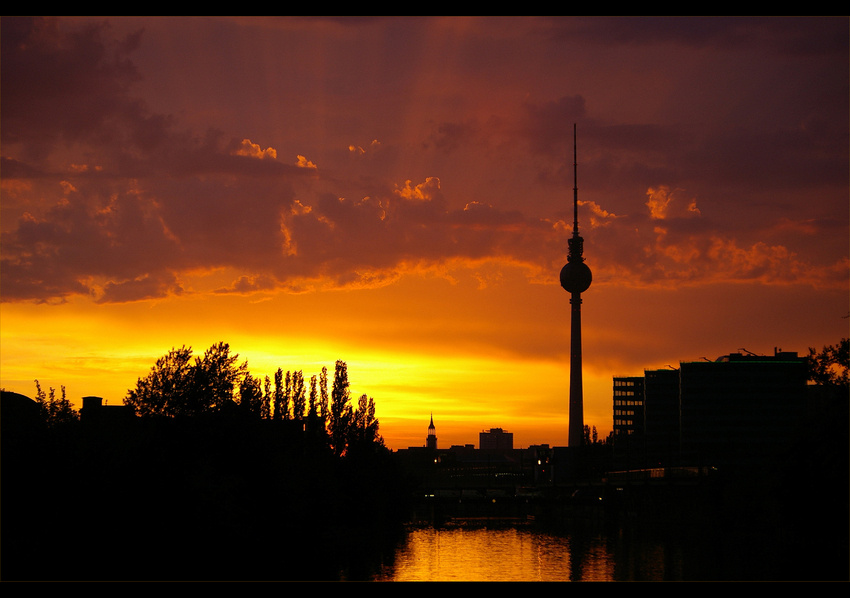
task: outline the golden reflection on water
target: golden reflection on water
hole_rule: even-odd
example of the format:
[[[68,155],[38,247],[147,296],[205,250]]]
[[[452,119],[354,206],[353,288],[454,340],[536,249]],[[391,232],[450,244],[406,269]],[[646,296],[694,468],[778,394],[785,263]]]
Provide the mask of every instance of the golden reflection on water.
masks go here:
[[[614,560],[602,540],[587,538],[580,540],[580,546],[572,538],[541,534],[522,528],[490,529],[455,528],[451,529],[422,528],[410,531],[406,541],[398,549],[392,571],[388,571],[380,580],[387,581],[609,581],[614,579]]]

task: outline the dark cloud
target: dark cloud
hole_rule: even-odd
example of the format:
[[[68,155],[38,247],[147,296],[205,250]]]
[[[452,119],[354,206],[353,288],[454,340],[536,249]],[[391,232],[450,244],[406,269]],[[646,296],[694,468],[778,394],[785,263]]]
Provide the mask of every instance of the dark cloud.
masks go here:
[[[154,275],[145,274],[135,279],[118,282],[111,281],[104,285],[102,292],[96,299],[96,303],[109,303],[145,300],[146,299],[160,299],[180,295],[183,291],[174,274],[159,272]]]
[[[163,117],[149,117],[142,102],[129,95],[130,86],[140,77],[128,57],[139,41],[138,32],[123,40],[114,41],[109,38],[106,24],[88,23],[65,30],[56,19],[38,17],[4,17],[0,23],[2,30],[2,88],[3,92],[2,141],[4,145],[20,145],[24,156],[47,156],[58,143],[69,144],[80,142],[118,145],[125,142],[142,142],[150,149],[151,134]]]
[[[744,117],[758,112],[757,98],[741,93],[716,127],[696,119],[616,120],[599,110],[599,91],[529,95],[490,105],[479,89],[460,101],[455,90],[431,113],[427,100],[439,95],[438,69],[418,87],[423,97],[400,90],[417,79],[394,54],[386,57],[388,72],[405,73],[392,90],[392,77],[364,76],[376,89],[355,86],[356,72],[328,72],[326,82],[347,82],[331,93],[279,100],[296,114],[271,133],[246,109],[245,127],[277,141],[258,143],[245,130],[190,129],[181,118],[151,110],[135,92],[142,77],[133,59],[148,38],[136,29],[122,36],[97,21],[3,18],[2,83],[3,186],[13,201],[4,200],[2,300],[56,301],[81,293],[101,302],[129,301],[192,293],[191,274],[216,270],[232,272],[235,280],[217,291],[240,293],[321,286],[378,285],[393,281],[408,268],[457,263],[501,262],[522,266],[533,279],[561,266],[572,219],[569,209],[573,123],[579,125],[583,223],[596,280],[640,285],[711,282],[721,279],[825,285],[846,284],[846,251],[809,252],[803,238],[812,239],[834,218],[831,234],[847,233],[835,210],[846,215],[848,145],[846,81],[824,84],[820,101],[800,104],[802,84],[763,100],[770,114],[786,114],[787,120],[769,127],[770,119]],[[738,44],[742,29],[760,32],[747,46],[765,50],[776,31],[793,25],[759,21],[667,22],[599,19],[594,26],[625,44],[638,29],[666,31],[666,41],[704,47],[730,36]],[[380,98],[376,129],[398,131],[388,144],[368,135],[366,108],[347,105],[371,95]],[[646,193],[664,187],[674,190],[676,200],[660,215],[652,213]],[[332,118],[299,130],[309,100],[322,104]],[[343,143],[332,123],[361,110],[344,128],[364,133]],[[802,47],[812,27],[823,26],[830,37],[835,24],[801,21],[795,38]],[[291,136],[316,149],[317,156],[282,152],[280,142],[294,148]],[[234,85],[231,97],[249,96],[251,108],[258,102],[250,87]],[[542,21],[577,31],[585,21]],[[473,73],[447,72],[451,81],[476,80]],[[808,221],[805,231],[779,227],[779,223]],[[238,81],[261,82],[254,71],[240,74]],[[424,62],[426,54],[408,49],[401,54]],[[232,26],[216,21],[216,30],[234,35]],[[688,97],[699,97],[709,83],[702,83]],[[293,85],[308,90],[311,84],[292,77]],[[397,32],[383,41],[405,42]],[[328,138],[312,138],[326,127]],[[473,63],[458,58],[453,68]],[[423,43],[428,29],[416,28]],[[453,46],[440,37],[441,50]]]
[[[564,19],[557,21],[565,35],[576,36],[602,44],[619,44],[639,46],[669,44],[726,50],[744,47],[766,47],[788,53],[805,55],[845,53],[848,45],[848,25],[846,17],[807,17],[803,18],[745,17],[663,16]]]
[[[214,292],[218,294],[251,294],[264,291],[273,291],[277,289],[277,284],[273,278],[266,276],[241,276],[229,286],[216,289]]]
[[[529,103],[525,105],[526,117],[526,133],[530,139],[532,151],[552,154],[559,151],[563,154],[567,154],[563,149],[570,146],[573,135],[573,124],[580,120],[584,120],[586,112],[586,100],[580,96],[563,97],[556,100],[540,104]]]

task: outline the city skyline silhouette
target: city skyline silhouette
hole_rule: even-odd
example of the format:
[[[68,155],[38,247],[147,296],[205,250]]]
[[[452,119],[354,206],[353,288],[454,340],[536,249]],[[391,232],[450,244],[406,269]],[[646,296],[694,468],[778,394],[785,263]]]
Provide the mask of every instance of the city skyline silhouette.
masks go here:
[[[593,301],[583,304],[583,420],[605,436],[611,431],[611,378],[686,360],[713,359],[744,347],[756,353],[823,347],[845,336],[848,286],[846,19],[556,18],[248,18],[70,18],[58,19],[3,18],[3,184],[0,387],[32,397],[35,378],[46,388],[63,386],[77,409],[86,395],[118,405],[156,358],[183,344],[200,350],[222,340],[231,344],[258,377],[280,369],[313,373],[344,358],[352,371],[352,394],[374,396],[388,447],[405,448],[422,442],[422,417],[439,413],[441,443],[461,444],[483,427],[510,427],[519,445],[567,445],[571,323],[557,279],[575,215],[592,244]],[[580,131],[582,196],[570,203],[572,125]]]
[[[176,355],[159,361],[136,389],[132,406],[104,405],[101,397],[85,397],[79,415],[67,412],[63,387],[60,398],[38,386],[37,402],[13,392],[2,391],[4,522],[2,574],[5,580],[410,580],[560,580],[633,581],[654,580],[828,580],[846,578],[846,478],[836,474],[847,468],[847,339],[805,358],[777,349],[773,356],[734,353],[714,361],[682,362],[680,368],[613,380],[615,434],[601,441],[587,429],[581,446],[515,448],[512,433],[499,427],[480,431],[478,445],[440,447],[432,414],[424,446],[390,452],[382,442],[372,401],[363,396],[353,405],[345,362],[336,361],[332,387],[312,376],[308,401],[299,374],[276,377],[273,395],[252,384],[248,374],[231,399],[230,374],[241,371],[236,355],[226,359],[227,345],[213,347],[187,371],[175,367]],[[638,549],[642,541],[630,535],[648,527],[654,530],[653,555],[642,565],[626,568],[609,541],[627,535],[626,550]],[[550,554],[530,571],[517,558],[528,551],[528,542]],[[443,556],[434,551],[433,533],[447,549],[458,541],[451,530],[466,530],[467,537]],[[499,542],[499,557],[481,559],[479,543]],[[104,508],[103,499],[111,494],[122,498],[119,509]],[[589,533],[602,543],[596,548],[583,547]],[[50,544],[55,557],[40,557],[44,543]],[[813,438],[812,423],[827,422]],[[706,551],[719,551],[723,558],[706,558]],[[501,530],[513,530],[512,539],[500,536]],[[670,407],[682,416],[668,418]]]

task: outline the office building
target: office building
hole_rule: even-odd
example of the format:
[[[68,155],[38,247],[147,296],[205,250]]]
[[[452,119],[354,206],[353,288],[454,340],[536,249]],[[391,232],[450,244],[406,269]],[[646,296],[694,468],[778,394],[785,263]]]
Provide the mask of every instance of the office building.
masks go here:
[[[618,376],[613,379],[613,429],[615,442],[613,456],[615,469],[635,469],[643,467],[645,451],[644,438],[645,423],[644,414],[644,378],[637,376]]]
[[[682,463],[695,466],[755,465],[777,456],[802,432],[799,428],[805,416],[807,375],[805,360],[794,353],[776,351],[773,356],[733,353],[713,361],[684,362],[680,364],[679,430]]]
[[[492,428],[488,431],[482,431],[479,435],[479,450],[500,451],[513,450],[513,433],[507,432],[500,428]]]
[[[732,353],[714,360],[681,362],[679,369],[645,370],[643,377],[618,376],[614,378],[614,449],[615,467],[630,469],[679,466],[710,467],[759,466],[787,451],[804,430],[799,429],[806,413],[806,363],[797,353],[776,351],[772,356]]]

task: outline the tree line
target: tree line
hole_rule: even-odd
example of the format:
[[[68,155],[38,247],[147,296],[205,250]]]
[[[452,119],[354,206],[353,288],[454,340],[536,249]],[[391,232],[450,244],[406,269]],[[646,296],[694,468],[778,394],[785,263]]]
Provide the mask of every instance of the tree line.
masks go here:
[[[249,372],[247,361],[239,362],[239,355],[232,352],[228,343],[218,342],[206,350],[202,356],[193,356],[191,347],[174,348],[158,359],[147,375],[140,378],[124,399],[124,404],[133,407],[139,417],[159,417],[182,418],[220,412],[235,408],[252,419],[301,422],[307,432],[326,435],[330,447],[337,456],[344,455],[350,446],[383,445],[373,399],[364,393],[354,405],[351,399],[347,365],[345,361],[336,360],[332,386],[329,391],[327,367],[306,380],[302,370],[285,372],[279,367],[273,376],[255,377]]]
[[[124,399],[125,405],[132,405],[140,417],[186,417],[221,411],[234,404],[244,412],[258,419],[280,421],[304,421],[307,429],[326,432],[336,453],[343,454],[349,441],[382,443],[373,399],[364,394],[359,397],[356,407],[351,401],[346,362],[336,361],[332,391],[328,392],[328,372],[326,366],[306,383],[302,371],[285,371],[279,367],[272,377],[256,378],[248,370],[247,360],[239,364],[238,354],[232,354],[228,343],[220,342],[213,345],[200,357],[193,357],[191,347],[174,348],[155,362],[147,376],[140,378]],[[818,386],[845,391],[850,383],[850,339],[842,338],[837,344],[824,346],[820,351],[810,346],[807,358],[807,380]],[[46,393],[36,378],[36,401],[41,419],[49,428],[79,420],[79,414],[66,397],[65,387],[61,385],[59,396],[52,387]],[[584,444],[607,444],[611,438],[598,439],[595,427],[584,426]]]
[[[127,392],[123,402],[137,412],[133,420],[92,417],[74,411],[63,387],[49,390],[36,381],[36,401],[4,401],[2,461],[4,489],[4,516],[2,562],[4,579],[19,580],[334,580],[342,576],[366,580],[388,543],[394,542],[406,516],[410,485],[380,437],[374,401],[366,395],[352,401],[346,362],[341,360],[313,376],[280,368],[270,376],[260,378],[249,373],[248,364],[225,343],[217,343],[198,356],[188,347],[174,348],[160,358]],[[120,506],[113,509],[104,506],[109,500]],[[52,556],[45,557],[44,546],[49,546]]]
[[[50,386],[48,394],[43,390],[38,380],[36,378],[36,395],[35,399],[38,409],[40,419],[45,423],[48,428],[51,428],[79,420],[79,414],[73,407],[70,401],[67,399],[65,385],[60,387],[61,394],[58,397],[54,388]]]

